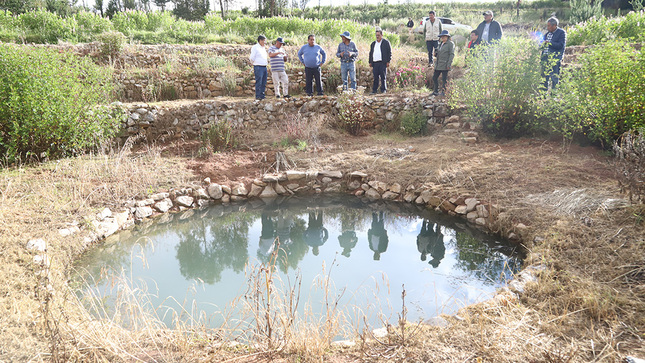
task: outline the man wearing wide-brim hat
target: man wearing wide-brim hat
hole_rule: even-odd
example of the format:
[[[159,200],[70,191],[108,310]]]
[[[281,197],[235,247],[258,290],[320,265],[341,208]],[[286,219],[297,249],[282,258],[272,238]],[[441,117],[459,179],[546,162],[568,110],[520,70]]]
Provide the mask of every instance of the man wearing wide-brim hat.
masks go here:
[[[341,64],[341,78],[343,81],[343,90],[348,90],[348,77],[349,79],[349,88],[356,90],[356,80],[355,61],[358,55],[358,50],[354,42],[351,41],[351,36],[350,32],[346,31],[340,34],[342,41],[338,47],[336,56],[340,58]]]
[[[448,30],[443,30],[439,36],[440,41],[437,50],[437,57],[436,64],[433,76],[433,95],[444,95],[445,93],[448,73],[451,68],[455,53],[455,43],[450,39],[451,37]],[[442,83],[441,92],[439,93],[438,81],[440,74],[442,77]]]
[[[488,10],[484,12],[483,11],[484,21],[476,28],[480,38],[480,42],[484,44],[491,43],[495,41],[499,41],[502,37],[503,33],[500,23],[493,19],[493,11]]]

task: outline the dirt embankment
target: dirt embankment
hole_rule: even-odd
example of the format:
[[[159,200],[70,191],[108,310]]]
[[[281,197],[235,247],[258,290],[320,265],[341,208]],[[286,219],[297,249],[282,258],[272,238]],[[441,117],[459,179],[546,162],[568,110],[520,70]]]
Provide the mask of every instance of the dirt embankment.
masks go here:
[[[454,134],[445,134],[440,130],[429,136],[413,138],[377,134],[354,138],[326,127],[306,151],[284,150],[276,147],[282,138],[276,129],[242,135],[242,150],[215,154],[206,158],[196,158],[198,145],[189,142],[100,157],[74,159],[0,172],[0,253],[0,361],[52,360],[113,361],[220,361],[233,358],[242,361],[308,361],[561,362],[619,361],[627,355],[645,358],[645,265],[642,209],[606,204],[608,199],[623,199],[614,180],[610,157],[594,147],[563,146],[560,142],[535,139],[503,141],[481,139],[477,144],[466,145]],[[530,252],[528,264],[545,266],[536,283],[530,284],[520,296],[505,293],[493,300],[465,308],[454,317],[446,317],[449,326],[412,329],[406,340],[394,333],[386,339],[360,341],[355,347],[329,350],[321,358],[303,344],[296,344],[287,349],[220,350],[214,342],[196,338],[196,332],[181,332],[181,338],[169,333],[139,334],[110,326],[109,322],[93,322],[79,307],[66,284],[70,263],[84,246],[83,233],[62,239],[57,230],[76,220],[82,228],[84,218],[104,207],[118,208],[125,199],[199,181],[206,177],[221,182],[255,177],[272,170],[275,152],[283,150],[298,169],[362,170],[380,180],[427,186],[446,195],[470,195],[496,204],[506,211],[497,228],[505,234],[521,222],[528,228],[516,231]],[[44,276],[25,246],[28,240],[41,237],[47,242],[50,267]]]

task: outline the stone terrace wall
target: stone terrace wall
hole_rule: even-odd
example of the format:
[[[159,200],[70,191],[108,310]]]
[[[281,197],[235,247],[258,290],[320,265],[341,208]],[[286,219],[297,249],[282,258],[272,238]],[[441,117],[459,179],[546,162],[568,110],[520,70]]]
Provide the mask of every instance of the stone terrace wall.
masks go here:
[[[121,142],[131,136],[150,141],[160,141],[181,138],[198,138],[203,128],[209,128],[211,123],[220,120],[230,120],[236,128],[266,129],[270,125],[284,122],[288,115],[307,118],[316,115],[320,115],[337,118],[337,99],[333,97],[295,97],[290,99],[266,100],[262,101],[225,99],[217,100],[183,101],[153,104],[137,103],[125,105],[128,115],[123,127],[124,131],[121,136]],[[368,121],[364,128],[380,130],[387,123],[395,120],[406,111],[421,106],[429,124],[443,124],[448,114],[447,105],[430,95],[410,95],[409,97],[374,96],[365,99]]]
[[[222,96],[254,96],[254,76],[248,60],[251,45],[128,45],[115,57],[107,57],[100,52],[100,44],[95,42],[86,44],[42,45],[35,45],[35,47],[46,47],[61,50],[70,50],[80,55],[92,57],[97,64],[108,65],[114,67],[114,78],[120,88],[119,97],[122,102],[149,102],[176,99],[198,99]],[[291,94],[302,94],[305,86],[304,68],[297,59],[297,51],[300,46],[286,46],[289,58],[286,71],[289,76],[289,88]],[[335,87],[340,79],[340,65],[335,55],[335,49],[328,49],[328,61],[322,68],[322,78],[326,93],[335,93]],[[357,64],[357,84],[370,91],[373,79],[371,69],[367,63],[367,54],[362,54]],[[224,57],[235,65],[236,73],[227,68],[223,70],[213,66],[216,59]],[[388,74],[388,82],[392,86],[396,67],[390,67]],[[267,95],[273,96],[272,76],[268,76]]]

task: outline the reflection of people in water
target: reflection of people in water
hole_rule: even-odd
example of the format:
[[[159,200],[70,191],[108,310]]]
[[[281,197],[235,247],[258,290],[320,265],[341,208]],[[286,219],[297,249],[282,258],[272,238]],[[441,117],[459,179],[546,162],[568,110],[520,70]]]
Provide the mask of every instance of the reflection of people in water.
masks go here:
[[[377,213],[372,213],[372,220],[371,227],[368,231],[368,236],[369,246],[372,251],[374,251],[374,260],[380,260],[380,254],[386,251],[387,249],[389,239],[387,235],[387,232],[384,227],[384,214],[381,210],[377,216]]]
[[[424,219],[421,230],[417,238],[417,245],[418,249],[421,254],[421,260],[426,261],[426,256],[429,252],[433,260],[429,260],[429,264],[436,268],[445,255],[445,246],[443,240],[443,235],[441,231],[441,227],[436,223],[433,229],[430,225],[430,222]]]
[[[338,237],[339,243],[343,250],[341,254],[346,257],[350,257],[351,250],[356,246],[358,239],[356,235],[355,228],[355,220],[353,217],[347,218],[347,215],[343,215],[341,218],[341,227],[342,233]]]
[[[274,225],[274,222],[267,212],[262,212],[261,217],[262,226],[260,239],[259,242],[258,252],[263,255],[266,256],[270,255],[273,252],[276,233]]]
[[[323,213],[321,210],[316,212],[309,212],[309,219],[307,228],[304,233],[304,238],[307,245],[311,246],[313,254],[317,256],[319,252],[318,247],[323,245],[328,238],[328,233],[327,229],[323,227],[322,223]]]
[[[290,244],[291,240],[290,233],[291,235],[291,229],[293,224],[293,220],[291,216],[286,216],[281,213],[278,217],[276,225],[276,234],[278,238],[280,244],[283,246]]]

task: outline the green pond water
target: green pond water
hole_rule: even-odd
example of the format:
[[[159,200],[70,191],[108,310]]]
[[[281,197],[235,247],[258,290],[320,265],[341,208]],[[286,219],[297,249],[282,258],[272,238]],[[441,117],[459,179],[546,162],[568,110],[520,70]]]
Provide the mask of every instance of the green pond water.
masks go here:
[[[137,296],[138,304],[153,311],[171,329],[177,321],[199,323],[211,328],[234,325],[238,327],[255,324],[258,308],[269,301],[273,312],[279,311],[279,299],[291,306],[291,314],[310,319],[327,316],[330,310],[341,315],[348,326],[380,327],[386,322],[396,324],[405,304],[407,321],[425,320],[442,313],[451,314],[464,306],[490,298],[521,266],[521,255],[514,246],[467,227],[464,221],[405,203],[369,203],[353,196],[279,199],[242,204],[220,205],[162,216],[111,237],[78,260],[73,283],[92,312],[101,317],[111,317],[118,309],[127,309],[128,304],[115,304],[128,292]],[[271,300],[266,299],[266,275],[272,273]],[[401,298],[405,289],[405,303]]]

